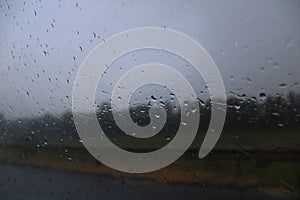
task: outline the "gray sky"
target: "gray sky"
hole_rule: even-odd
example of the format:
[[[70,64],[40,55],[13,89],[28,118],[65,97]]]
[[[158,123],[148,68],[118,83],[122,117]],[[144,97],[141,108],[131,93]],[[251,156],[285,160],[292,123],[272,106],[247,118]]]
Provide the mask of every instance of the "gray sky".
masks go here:
[[[48,112],[60,114],[71,107],[72,84],[81,63],[86,56],[99,42],[118,32],[138,27],[152,26],[165,27],[177,30],[188,35],[196,40],[205,47],[216,63],[223,77],[228,95],[232,92],[244,93],[250,96],[263,92],[267,94],[282,93],[289,90],[300,91],[299,81],[300,73],[300,1],[259,0],[247,1],[234,0],[218,1],[199,1],[165,0],[113,1],[109,0],[99,1],[33,1],[8,3],[4,0],[0,0],[0,110],[8,117],[39,115]],[[158,61],[166,62],[179,69],[185,65],[177,59],[165,53],[159,53],[152,51],[146,56],[147,52],[134,54],[128,57],[126,61],[117,63],[113,66],[110,81],[121,75],[122,71],[117,70],[122,65],[123,70],[128,69],[138,62],[143,62],[154,59],[155,55]],[[201,91],[203,87],[199,78],[191,75],[192,83]],[[109,81],[103,80],[99,90],[109,89]],[[189,69],[181,69],[188,75]],[[287,86],[278,86],[285,83]]]

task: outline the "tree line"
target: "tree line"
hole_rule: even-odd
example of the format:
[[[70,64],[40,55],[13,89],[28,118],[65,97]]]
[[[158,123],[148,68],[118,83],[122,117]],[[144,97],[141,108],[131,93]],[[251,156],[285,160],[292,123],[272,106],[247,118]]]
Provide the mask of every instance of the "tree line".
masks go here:
[[[244,95],[228,97],[227,104],[227,114],[225,124],[225,129],[242,131],[249,130],[279,129],[288,128],[300,128],[300,94],[293,92],[289,92],[287,96],[279,95],[267,96],[261,93],[260,98],[252,97],[248,97]],[[71,111],[67,111],[62,116],[53,115],[48,113],[42,116],[23,118],[11,120],[7,119],[0,112],[0,143],[10,144],[11,143],[26,142],[41,146],[47,146],[49,142],[60,144],[74,144],[74,142],[80,144],[80,140],[76,131]],[[97,114],[98,120],[106,135],[111,137],[122,136],[127,137],[115,123],[112,115],[110,102],[104,102],[97,106]],[[168,117],[165,126],[160,133],[156,137],[162,136],[172,139],[180,123],[180,110],[177,104],[170,101],[161,103],[167,111]],[[149,114],[150,105],[138,104],[130,107],[130,114],[134,122],[141,126],[147,125],[150,121]],[[199,100],[200,114],[200,119],[199,132],[203,132],[207,129],[210,119],[210,110],[211,106],[209,101],[203,102]]]

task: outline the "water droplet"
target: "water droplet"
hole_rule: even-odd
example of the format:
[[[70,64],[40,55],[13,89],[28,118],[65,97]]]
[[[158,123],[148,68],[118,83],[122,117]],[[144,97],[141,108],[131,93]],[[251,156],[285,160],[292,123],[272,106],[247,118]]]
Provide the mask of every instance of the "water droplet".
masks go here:
[[[181,122],[182,125],[186,126],[188,124],[185,122]]]
[[[197,98],[198,101],[201,106],[205,106],[205,102],[199,98]]]
[[[189,116],[190,112],[188,112],[190,111],[186,112],[185,116]]]
[[[279,64],[276,62],[272,64],[273,68],[278,69],[279,69]]]
[[[262,97],[266,97],[266,94],[264,93],[260,93],[259,96]]]
[[[278,85],[280,86],[279,87],[283,89],[286,88],[287,84],[286,83],[282,83]]]
[[[191,111],[193,113],[195,113],[197,110],[197,108],[192,108]]]
[[[272,115],[275,116],[280,116],[280,114],[275,112],[273,112]]]
[[[188,106],[189,105],[187,101],[184,101],[184,106]]]
[[[151,95],[151,99],[155,101],[158,99],[153,95]]]
[[[260,100],[264,101],[266,98],[266,94],[263,92],[259,94]]]
[[[234,105],[234,107],[237,111],[238,110],[242,107],[239,105]]]

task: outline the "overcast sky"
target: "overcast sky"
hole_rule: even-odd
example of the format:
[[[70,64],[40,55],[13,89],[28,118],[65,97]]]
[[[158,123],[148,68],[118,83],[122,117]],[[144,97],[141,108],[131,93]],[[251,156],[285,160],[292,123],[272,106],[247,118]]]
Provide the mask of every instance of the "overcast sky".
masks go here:
[[[289,90],[300,91],[299,81],[300,73],[300,1],[261,0],[245,1],[236,0],[210,1],[154,0],[120,1],[102,0],[96,1],[25,1],[17,1],[13,3],[0,0],[0,111],[9,117],[40,115],[49,112],[60,114],[71,107],[71,97],[73,82],[82,61],[95,46],[113,34],[133,28],[149,26],[167,27],[185,33],[203,45],[216,63],[223,77],[227,93],[244,93],[250,96],[256,96],[263,91],[267,94],[282,93]],[[137,52],[126,58],[121,58],[112,68],[110,78],[103,80],[99,87],[109,90],[110,80],[114,80],[121,75],[122,71],[117,72],[121,65],[123,70],[128,69],[138,62],[155,61],[155,54],[157,60],[168,63],[179,70],[186,64],[164,52],[146,51],[142,53]],[[199,91],[204,87],[199,77],[191,77],[191,81]],[[189,69],[181,69],[188,77]]]

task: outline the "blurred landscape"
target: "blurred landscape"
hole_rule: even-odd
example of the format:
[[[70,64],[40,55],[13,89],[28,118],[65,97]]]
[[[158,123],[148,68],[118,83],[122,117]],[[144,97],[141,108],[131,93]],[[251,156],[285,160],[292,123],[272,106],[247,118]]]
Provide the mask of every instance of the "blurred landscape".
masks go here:
[[[160,0],[116,1],[107,0],[85,1],[81,0],[71,1],[14,1],[0,0],[0,196],[0,200],[95,199],[158,199],[299,199],[300,185],[300,67],[300,1],[261,0],[243,1],[205,1]],[[133,122],[141,126],[150,125],[149,108],[155,103],[159,104],[167,111],[167,120],[162,130],[153,137],[142,139],[125,134],[114,120],[111,108],[112,92],[121,78],[134,67],[148,63],[159,63],[170,66],[186,78],[195,91],[200,109],[200,119],[198,133],[193,143],[183,156],[172,164],[155,172],[140,174],[123,173],[107,167],[92,156],[85,147],[76,130],[72,112],[72,91],[76,85],[77,75],[81,70],[82,64],[96,47],[109,41],[112,36],[124,31],[143,27],[157,27],[174,30],[185,34],[202,45],[220,71],[226,91],[227,101],[227,116],[223,131],[215,147],[204,159],[198,159],[198,153],[207,131],[211,115],[210,89],[204,78],[187,59],[166,49],[146,48],[133,50],[111,61],[99,79],[95,95],[95,105],[98,121],[107,137],[120,148],[133,152],[150,152],[161,148],[173,140],[180,125],[182,113],[178,100],[168,87],[158,84],[146,84],[134,91],[130,100],[129,111]],[[166,42],[173,43],[189,54],[196,53],[184,45],[179,45],[177,39],[166,38]],[[154,70],[155,74],[181,85],[177,78],[161,71]],[[128,107],[118,109],[117,114],[128,112]],[[96,113],[85,113],[88,118]],[[149,39],[157,40],[152,35]],[[127,44],[125,40],[120,45]]]
[[[267,96],[263,93],[259,95],[259,99],[249,98],[243,95],[228,98],[227,116],[223,132],[217,144],[211,153],[203,159],[198,159],[197,155],[209,123],[210,115],[210,102],[199,101],[201,117],[198,134],[190,148],[181,158],[171,165],[158,171],[144,174],[128,174],[116,171],[103,165],[90,155],[83,145],[76,131],[71,111],[61,116],[49,114],[40,117],[9,120],[0,115],[0,159],[2,163],[35,166],[46,168],[89,174],[106,175],[114,177],[128,177],[151,180],[161,183],[179,183],[244,188],[254,188],[260,191],[274,195],[296,195],[300,189],[300,95],[290,91],[287,96]],[[97,106],[97,114],[99,122],[105,133],[115,144],[124,149],[135,152],[149,152],[160,148],[168,143],[175,136],[180,120],[180,109],[172,102],[160,101],[161,105],[167,110],[168,118],[164,128],[155,136],[145,139],[137,139],[122,132],[114,122],[109,101]],[[141,126],[147,125],[150,121],[148,113],[150,106],[138,104],[130,107],[129,111],[134,122]]]

